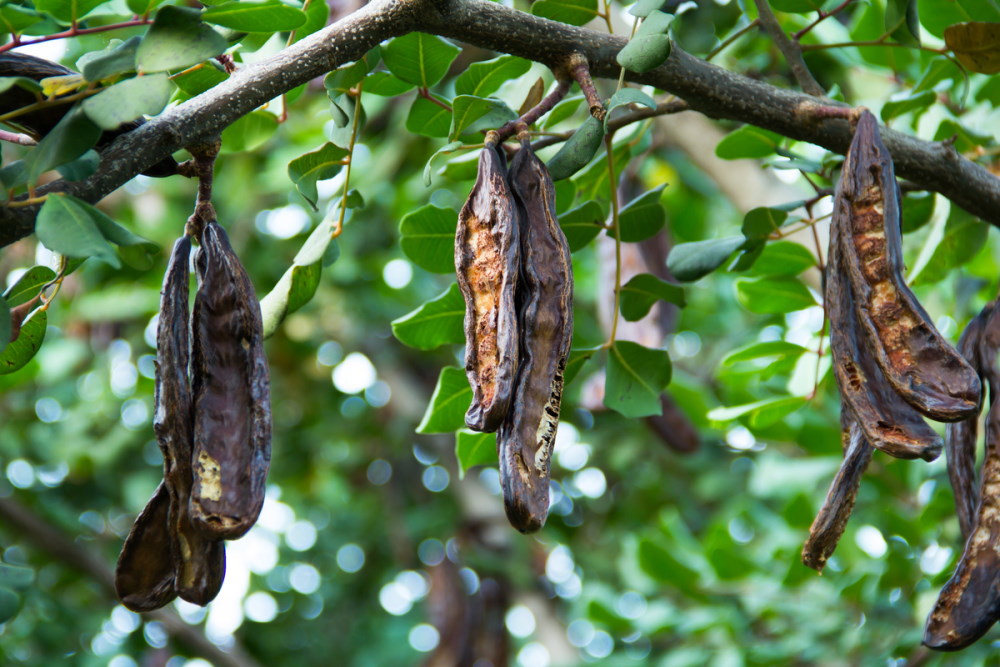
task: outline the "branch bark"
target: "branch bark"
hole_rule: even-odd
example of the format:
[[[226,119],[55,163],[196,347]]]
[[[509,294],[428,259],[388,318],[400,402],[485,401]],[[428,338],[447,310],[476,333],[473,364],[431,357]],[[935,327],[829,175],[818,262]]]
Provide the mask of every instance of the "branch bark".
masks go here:
[[[11,498],[0,498],[0,519],[54,559],[71,568],[86,574],[98,584],[109,599],[116,600],[114,585],[114,574],[107,564],[93,552],[68,538],[38,515]],[[222,650],[205,636],[197,627],[188,624],[175,612],[167,607],[142,615],[147,619],[159,621],[169,634],[197,655],[220,667],[259,667],[258,663],[249,656],[242,647],[237,644],[228,652]]]
[[[59,180],[38,190],[39,194],[62,191],[94,203],[166,155],[222,130],[238,118],[296,86],[358,58],[382,40],[417,30],[537,61],[556,69],[572,52],[585,56],[593,76],[617,79],[620,68],[614,58],[627,39],[554,22],[483,0],[376,0],[356,12],[261,63],[241,69],[223,83],[119,138],[102,155],[101,167],[90,178],[74,184]],[[714,66],[675,47],[662,66],[642,74],[628,73],[629,81],[652,85],[684,99],[690,108],[713,118],[734,120],[754,125],[843,154],[851,141],[848,121],[817,117],[818,103],[812,96],[778,88]],[[881,136],[893,155],[897,174],[919,188],[938,192],[985,221],[1000,227],[1000,179],[981,166],[962,157],[949,145],[921,140],[886,128]],[[39,206],[0,209],[0,248],[31,233]]]

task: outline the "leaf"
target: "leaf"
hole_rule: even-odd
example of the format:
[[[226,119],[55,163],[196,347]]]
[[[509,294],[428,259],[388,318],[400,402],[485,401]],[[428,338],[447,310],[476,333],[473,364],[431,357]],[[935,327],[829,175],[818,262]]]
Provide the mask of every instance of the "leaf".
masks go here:
[[[954,269],[968,262],[986,246],[990,227],[954,204],[944,227],[944,234],[927,263],[913,281],[914,285],[934,284],[941,281]]]
[[[175,87],[166,74],[161,73],[132,78],[122,81],[83,101],[82,106],[83,110],[92,121],[105,130],[112,130],[125,123],[147,115],[156,115],[165,107],[174,91]]]
[[[662,414],[660,395],[669,382],[671,375],[671,363],[668,353],[664,350],[647,348],[631,341],[617,341],[610,347],[607,367],[604,402],[606,406],[629,418]]]
[[[406,127],[410,132],[430,137],[441,138],[447,137],[450,131],[452,111],[424,97],[417,97],[411,106],[406,121]],[[441,103],[446,104],[445,100],[439,96],[433,95],[434,99]]]
[[[508,55],[504,55],[494,59],[473,63],[455,80],[455,91],[457,95],[469,95],[481,97],[486,97],[497,91],[505,82],[518,78],[527,72],[531,66],[531,62],[525,59]]]
[[[23,322],[17,339],[9,343],[0,355],[0,375],[10,374],[22,368],[33,358],[40,348],[44,339],[47,327],[47,310],[35,309]]]
[[[411,261],[428,271],[436,273],[452,273],[454,269],[454,241],[457,223],[457,214],[454,210],[428,204],[404,216],[400,223],[400,244],[403,251]]]
[[[759,207],[751,210],[745,215],[742,226],[742,232],[747,239],[757,240],[769,238],[770,234],[779,229],[784,223],[788,216],[787,212],[776,208]]]
[[[778,314],[799,310],[815,304],[815,299],[806,286],[796,278],[788,276],[767,276],[759,278],[737,280],[736,285],[738,300],[749,311],[761,314]]]
[[[749,125],[745,125],[724,137],[716,146],[715,152],[718,157],[729,160],[749,158],[754,159],[766,158],[776,153],[782,139],[780,135],[766,130]]]
[[[19,306],[35,298],[43,287],[56,278],[56,274],[50,267],[39,265],[30,268],[2,295],[10,309]]]
[[[430,402],[420,423],[416,429],[418,433],[441,433],[457,431],[464,428],[464,416],[472,400],[472,392],[464,370],[454,367],[444,367],[441,372]]]
[[[120,267],[119,258],[100,230],[97,223],[88,209],[78,204],[78,200],[60,193],[50,193],[38,214],[36,226],[36,234],[40,242],[50,250],[71,257],[92,257],[106,262],[116,268]]]
[[[944,31],[944,39],[948,48],[952,50],[958,60],[970,71],[988,74],[995,74],[1000,72],[1000,23],[974,22],[966,22],[948,26]]]
[[[531,14],[563,23],[576,26],[584,25],[597,16],[597,0],[538,0],[531,5]]]
[[[746,239],[742,236],[734,236],[720,239],[710,239],[702,241],[678,244],[671,249],[667,261],[667,266],[675,278],[683,282],[689,282],[697,280],[712,272],[724,264],[729,257],[746,243]]]
[[[742,405],[716,408],[710,411],[707,416],[710,421],[725,422],[744,417],[751,429],[764,428],[775,423],[804,406],[808,401],[805,397],[797,396],[780,396]]]
[[[317,181],[331,179],[338,174],[343,166],[342,162],[347,155],[347,151],[327,141],[320,149],[304,154],[288,163],[288,175],[300,193],[315,211],[318,197],[317,186]]]
[[[278,128],[277,118],[272,114],[266,111],[254,111],[236,120],[222,132],[222,151],[228,154],[241,152],[254,151],[268,141]]]
[[[87,81],[94,82],[135,71],[135,59],[138,46],[141,41],[141,37],[135,36],[124,42],[114,40],[106,49],[86,54],[77,61],[77,66]]]
[[[597,201],[589,200],[583,204],[568,211],[559,217],[559,223],[567,239],[571,252],[576,252],[590,243],[604,227],[603,222],[607,215]]]
[[[880,115],[881,119],[886,122],[896,117],[915,111],[923,111],[933,105],[937,100],[937,93],[932,90],[916,94],[900,99],[887,102],[883,105]]]
[[[284,4],[277,0],[240,0],[220,4],[209,8],[202,12],[203,21],[243,32],[262,32],[269,33],[294,30],[306,23],[306,14],[301,10]]]
[[[638,242],[654,236],[663,226],[666,220],[665,211],[660,201],[661,194],[666,185],[664,184],[641,195],[624,206],[619,215],[620,232],[621,240],[627,242]]]
[[[199,10],[168,5],[161,8],[157,13],[153,24],[140,43],[136,55],[136,63],[138,71],[147,73],[186,68],[223,53],[228,45],[222,36],[202,21]]]
[[[479,433],[463,429],[456,432],[456,457],[458,461],[460,478],[464,478],[465,473],[473,467],[480,465],[487,465],[497,463],[496,433]]]
[[[598,352],[604,349],[602,345],[597,347],[572,349],[569,356],[564,373],[564,386],[568,386],[575,378],[590,359]]]
[[[72,108],[59,122],[30,152],[24,161],[28,183],[35,183],[44,172],[67,163],[79,157],[96,144],[101,134],[100,130],[85,114],[80,108]]]
[[[759,256],[753,264],[753,273],[759,275],[797,275],[805,270],[816,266],[816,260],[811,251],[802,245],[791,241],[780,240],[767,243],[763,247]]]
[[[459,48],[440,37],[418,32],[413,32],[395,38],[383,47],[382,54],[386,67],[399,79],[425,88],[429,88],[439,82],[446,74],[451,64],[460,52]]]
[[[502,101],[497,99],[475,97],[468,95],[458,95],[453,101],[453,112],[449,140],[455,140],[459,135],[475,132],[482,129],[494,129],[519,116]]]
[[[622,286],[620,297],[620,309],[624,318],[629,321],[637,321],[646,316],[656,301],[661,300],[683,307],[686,303],[683,288],[648,273],[644,273],[635,276]]]
[[[50,15],[63,24],[70,24],[84,17],[107,0],[35,0],[35,9]]]
[[[771,357],[784,358],[792,357],[796,358],[808,351],[802,346],[788,341],[779,340],[775,341],[755,342],[728,353],[720,362],[724,366],[729,366],[741,362]]]
[[[445,344],[460,344],[465,342],[464,329],[465,303],[457,283],[453,283],[446,291],[407,314],[392,321],[393,334],[399,341],[411,347],[423,350],[431,350]]]

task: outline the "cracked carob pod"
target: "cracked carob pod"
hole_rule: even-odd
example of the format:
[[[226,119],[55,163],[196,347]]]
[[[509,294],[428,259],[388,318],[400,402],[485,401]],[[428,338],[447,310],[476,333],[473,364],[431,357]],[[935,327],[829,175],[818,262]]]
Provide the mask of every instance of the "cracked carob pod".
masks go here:
[[[455,241],[455,261],[458,283],[466,305],[464,324],[466,344],[465,367],[473,393],[473,399],[465,417],[466,425],[474,431],[495,432],[509,409],[518,363],[518,328],[515,299],[520,261],[520,250],[517,211],[507,178],[507,167],[501,150],[496,143],[496,135],[491,132],[480,155],[477,180],[459,215]]]
[[[871,341],[864,336],[856,317],[851,283],[845,280],[847,247],[845,221],[843,217],[834,218],[831,226],[828,263],[826,275],[825,300],[830,323],[830,336],[834,370],[842,400],[842,409],[857,421],[867,442],[882,451],[898,458],[934,460],[940,453],[942,446],[941,438],[937,435],[911,405],[905,402],[886,381],[871,352]]]
[[[536,531],[544,524],[549,508],[549,467],[557,428],[563,385],[563,375],[571,343],[573,324],[572,300],[573,280],[569,246],[555,216],[555,192],[546,166],[534,155],[526,136],[522,136],[520,150],[510,166],[510,181],[519,208],[522,264],[521,283],[519,287],[520,361],[512,405],[498,432],[499,465],[506,513],[512,525],[524,533]]]
[[[890,154],[881,140],[877,120],[868,110],[862,110],[844,165],[834,204],[833,221],[845,230],[844,247],[847,272],[854,291],[856,312],[863,332],[885,376],[900,395],[924,415],[939,421],[958,421],[973,415],[979,406],[980,382],[977,373],[940,334],[903,279],[900,220],[900,197]]]
[[[822,571],[827,561],[834,551],[845,529],[854,506],[862,477],[869,464],[874,450],[867,442],[856,419],[850,416],[842,417],[842,438],[844,445],[844,460],[828,491],[823,504],[811,526],[809,536],[803,547],[801,555],[803,564],[818,571]]]
[[[193,524],[205,535],[217,538],[236,539],[246,533],[256,521],[264,500],[265,482],[270,459],[271,420],[268,370],[264,349],[260,308],[251,281],[231,247],[225,232],[215,221],[209,221],[200,232],[200,249],[195,261],[198,286],[192,318],[192,367],[194,406],[193,486],[189,505]]]

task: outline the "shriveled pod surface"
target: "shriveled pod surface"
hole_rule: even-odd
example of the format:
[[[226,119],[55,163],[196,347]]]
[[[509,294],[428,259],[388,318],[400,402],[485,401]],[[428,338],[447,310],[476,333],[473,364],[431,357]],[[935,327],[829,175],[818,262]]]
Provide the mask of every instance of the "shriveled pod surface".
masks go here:
[[[834,204],[833,223],[847,231],[844,242],[845,264],[855,294],[858,319],[879,364],[888,380],[901,396],[923,414],[938,421],[957,421],[973,415],[979,406],[980,382],[975,371],[940,334],[903,279],[900,220],[900,197],[890,154],[881,139],[877,121],[869,111],[863,109],[845,161]]]
[[[825,300],[830,322],[830,333],[833,367],[842,399],[842,410],[848,411],[858,423],[868,443],[886,453],[899,458],[933,460],[939,455],[942,447],[941,439],[916,411],[898,395],[885,379],[875,360],[870,341],[863,334],[856,318],[851,284],[845,280],[846,258],[844,218],[834,219],[831,226],[828,263],[825,290]]]
[[[842,419],[842,437],[845,448],[843,462],[829,489],[823,504],[810,528],[809,536],[802,550],[802,563],[820,572],[834,551],[845,529],[856,501],[861,479],[870,462],[874,450],[867,442],[857,421],[849,416],[846,420]]]
[[[509,412],[498,432],[499,465],[506,513],[511,524],[521,532],[534,532],[543,525],[548,513],[550,460],[557,428],[563,387],[563,376],[572,338],[573,320],[572,302],[573,280],[569,246],[555,216],[555,194],[551,178],[544,164],[535,156],[526,137],[522,137],[520,150],[511,165],[510,180],[520,212],[521,230],[522,273],[519,291],[521,339],[521,359],[513,401]]]
[[[193,483],[192,454],[193,426],[192,396],[189,378],[190,348],[188,300],[191,239],[185,235],[175,243],[163,284],[157,331],[157,357],[153,428],[164,459],[164,481],[170,496],[169,528],[173,537],[173,554],[176,564],[176,584],[178,595],[188,602],[204,605],[216,597],[223,581],[225,568],[225,550],[222,542],[204,535],[195,529],[190,520],[189,503]]]
[[[161,483],[135,521],[126,539],[118,559],[115,572],[115,590],[120,601],[129,609],[136,612],[150,611],[164,606],[176,597],[174,547],[169,528],[170,497],[165,484]]]
[[[271,419],[268,368],[264,351],[260,308],[251,281],[230,245],[225,232],[215,221],[205,224],[200,237],[201,247],[195,261],[198,286],[192,318],[192,371],[194,404],[193,485],[189,506],[193,523],[198,530],[210,537],[234,539],[246,533],[256,521],[264,500],[265,482],[270,460]]]
[[[458,283],[466,305],[464,324],[466,344],[466,372],[473,391],[473,399],[465,417],[466,425],[472,430],[489,432],[496,431],[509,409],[518,362],[518,326],[515,299],[520,261],[520,250],[517,210],[507,177],[505,160],[492,134],[480,154],[477,180],[459,215],[455,241],[455,261]]]

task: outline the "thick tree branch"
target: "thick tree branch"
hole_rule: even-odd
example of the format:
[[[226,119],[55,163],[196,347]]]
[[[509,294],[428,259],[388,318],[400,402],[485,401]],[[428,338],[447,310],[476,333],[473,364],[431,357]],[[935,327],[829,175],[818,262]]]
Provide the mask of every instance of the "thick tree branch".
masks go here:
[[[94,203],[164,156],[207,136],[218,133],[232,122],[278,95],[360,56],[382,40],[416,30],[440,35],[481,47],[536,60],[556,70],[571,52],[583,54],[594,76],[616,79],[621,69],[614,58],[627,39],[554,22],[482,0],[378,0],[266,61],[237,71],[229,80],[117,139],[102,155],[102,166],[93,176],[79,183],[54,182],[38,192],[65,191]],[[847,120],[816,118],[817,102],[812,96],[782,89],[727,71],[694,57],[675,46],[665,64],[643,74],[628,73],[628,80],[666,90],[685,100],[690,108],[712,117],[745,122],[840,153],[846,152],[851,136]],[[923,141],[888,129],[881,136],[893,155],[897,174],[918,187],[939,192],[964,209],[990,223],[1000,226],[1000,180],[981,166],[961,157],[947,144]],[[31,233],[38,207],[0,208],[0,248]]]
[[[114,584],[114,574],[108,565],[92,551],[71,540],[36,514],[11,498],[0,498],[0,519],[6,525],[22,534],[44,552],[64,565],[82,572],[98,583],[109,599],[116,600]],[[188,624],[173,610],[166,608],[143,614],[145,618],[160,622],[171,636],[189,648],[193,653],[206,659],[214,665],[225,667],[259,667],[257,663],[237,644],[227,652],[222,650],[205,636],[197,627]]]

